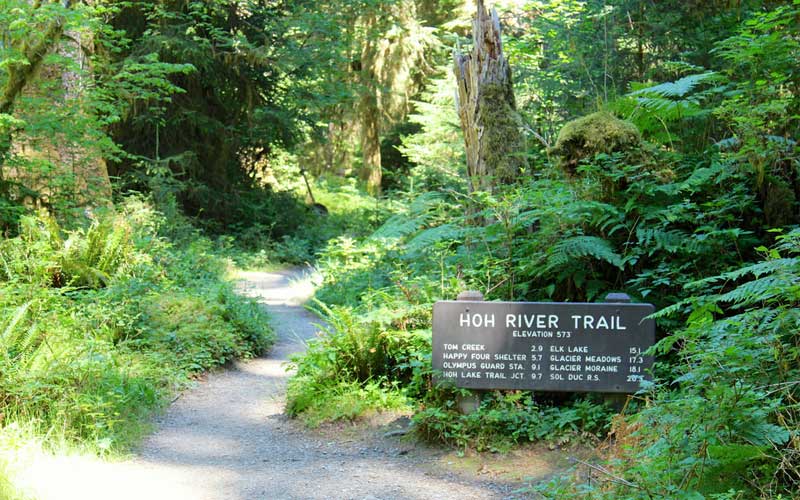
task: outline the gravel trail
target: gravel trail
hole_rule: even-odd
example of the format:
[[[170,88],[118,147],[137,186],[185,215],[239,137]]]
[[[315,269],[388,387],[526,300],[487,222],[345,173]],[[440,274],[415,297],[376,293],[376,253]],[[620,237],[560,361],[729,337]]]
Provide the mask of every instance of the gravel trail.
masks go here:
[[[266,357],[238,363],[230,369],[210,374],[206,380],[182,395],[157,422],[155,432],[144,441],[139,451],[131,460],[115,463],[69,459],[69,464],[56,464],[44,471],[51,479],[38,495],[42,499],[224,500],[291,499],[355,499],[362,500],[437,499],[452,500],[514,498],[514,486],[485,480],[477,475],[460,473],[437,466],[439,455],[383,433],[351,437],[309,431],[284,415],[286,372],[285,363],[289,356],[304,349],[304,341],[315,336],[317,318],[301,306],[313,291],[306,275],[300,269],[274,273],[250,272],[242,276],[241,293],[256,297],[268,308],[278,337],[276,345]]]

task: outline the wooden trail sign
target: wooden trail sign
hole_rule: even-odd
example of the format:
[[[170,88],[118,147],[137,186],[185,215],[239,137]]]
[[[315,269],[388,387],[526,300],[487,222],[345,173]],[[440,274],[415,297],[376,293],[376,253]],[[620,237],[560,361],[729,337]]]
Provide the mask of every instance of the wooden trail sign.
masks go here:
[[[478,389],[516,389],[548,391],[633,393],[639,390],[641,381],[650,379],[653,358],[642,354],[655,343],[655,324],[653,319],[643,319],[655,311],[651,304],[604,303],[491,302],[461,300],[436,302],[433,311],[433,368],[438,371],[440,380],[449,380],[459,387]]]

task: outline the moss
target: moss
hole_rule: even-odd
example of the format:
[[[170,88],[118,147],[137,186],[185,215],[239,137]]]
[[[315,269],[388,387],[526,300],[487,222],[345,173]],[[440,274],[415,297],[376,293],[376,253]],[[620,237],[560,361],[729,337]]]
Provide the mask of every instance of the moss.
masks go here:
[[[521,118],[513,105],[513,92],[510,96],[507,86],[500,84],[486,84],[481,87],[479,106],[484,135],[482,143],[483,149],[481,153],[489,172],[495,177],[496,183],[501,184],[512,183],[525,170],[527,163],[524,154],[526,149],[524,138],[521,132],[523,124]]]
[[[639,130],[632,123],[619,119],[607,112],[597,112],[567,123],[561,130],[552,152],[561,158],[560,164],[569,174],[574,174],[580,161],[585,159],[589,159],[600,153],[624,152],[642,149],[643,145]]]

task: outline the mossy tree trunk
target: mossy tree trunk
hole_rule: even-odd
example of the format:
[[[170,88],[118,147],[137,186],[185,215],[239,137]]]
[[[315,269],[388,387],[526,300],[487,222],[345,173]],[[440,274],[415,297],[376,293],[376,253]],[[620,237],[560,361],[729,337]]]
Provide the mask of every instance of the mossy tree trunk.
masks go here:
[[[380,194],[382,177],[381,135],[406,119],[411,108],[411,100],[423,87],[425,74],[433,71],[428,62],[428,55],[438,44],[432,29],[422,25],[416,17],[416,2],[412,0],[400,0],[393,2],[377,2],[363,14],[362,45],[359,62],[359,127],[363,160],[361,176],[366,182],[369,192],[375,195]]]
[[[525,155],[525,142],[522,132],[522,120],[516,109],[510,66],[503,54],[499,19],[495,9],[488,13],[482,0],[477,0],[477,16],[473,22],[473,48],[469,54],[454,53],[455,72],[457,83],[457,106],[465,141],[468,174],[472,190],[493,191],[498,185],[514,183],[527,166]]]
[[[369,90],[362,99],[362,113],[361,136],[362,158],[363,163],[361,171],[361,176],[362,180],[366,181],[367,189],[369,193],[376,196],[380,194],[382,177],[380,142],[380,124],[379,122],[380,112],[377,106],[377,97]]]
[[[23,185],[41,198],[52,198],[57,194],[66,195],[64,186],[53,186],[53,178],[72,178],[74,183],[72,197],[82,204],[107,204],[111,198],[111,186],[105,161],[93,145],[95,138],[76,130],[73,123],[64,123],[55,134],[36,132],[36,120],[48,103],[53,109],[67,109],[80,124],[85,94],[92,85],[92,72],[90,56],[94,45],[92,32],[67,28],[73,2],[30,2],[33,8],[29,20],[29,32],[12,42],[10,47],[21,59],[6,66],[6,83],[0,92],[0,113],[34,125],[30,129],[6,127],[0,129],[0,179],[5,178]],[[4,163],[11,155],[25,160],[3,173]],[[42,173],[35,166],[43,162],[53,164],[55,173]],[[61,89],[55,90],[52,85],[57,81]],[[39,17],[45,20],[41,26],[37,25]],[[57,56],[53,62],[47,60],[50,55]],[[27,161],[29,168],[21,168]],[[68,60],[74,64],[64,64]]]
[[[59,16],[48,23],[38,34],[36,39],[26,40],[20,47],[11,47],[18,50],[25,60],[10,63],[6,65],[7,77],[6,83],[0,94],[0,114],[11,115],[16,101],[26,87],[34,78],[44,59],[58,43],[63,33],[63,19]],[[0,173],[3,166],[2,161],[10,149],[12,131],[4,127],[0,129],[1,136],[0,141]]]
[[[378,41],[367,35],[361,55],[361,80],[363,87],[360,101],[361,127],[362,166],[360,174],[361,179],[366,181],[368,192],[373,195],[380,195],[382,177],[380,143],[380,120],[381,112],[379,104],[377,75],[375,73],[376,60],[378,56]],[[377,22],[377,13],[372,13],[365,23],[367,32],[373,31]]]
[[[76,185],[74,186],[76,198],[80,205],[111,205],[112,188],[107,165],[101,153],[92,147],[90,136],[85,133],[74,143],[55,147],[51,155],[58,164],[71,167]],[[81,114],[86,114],[83,104],[88,88],[95,84],[91,56],[95,49],[93,32],[66,31],[56,50],[59,55],[73,62],[74,68],[67,66],[52,69],[52,79],[61,81],[63,92],[61,99]]]

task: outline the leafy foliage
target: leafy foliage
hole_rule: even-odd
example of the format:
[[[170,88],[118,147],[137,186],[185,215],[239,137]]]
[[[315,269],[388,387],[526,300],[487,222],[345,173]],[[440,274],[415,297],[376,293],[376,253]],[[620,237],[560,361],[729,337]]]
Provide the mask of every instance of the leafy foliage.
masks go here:
[[[192,375],[238,357],[251,356],[264,350],[270,344],[271,334],[264,326],[263,314],[255,303],[238,297],[223,279],[224,263],[210,252],[210,242],[201,238],[176,246],[156,232],[169,223],[148,205],[132,198],[116,213],[101,214],[88,228],[64,233],[51,217],[24,217],[20,236],[0,243],[0,286],[3,292],[0,302],[0,406],[6,426],[14,422],[34,428],[37,433],[68,441],[90,442],[98,451],[119,450],[132,443],[142,430],[146,416],[163,405],[173,391],[185,385]]]
[[[589,400],[581,400],[559,407],[537,404],[530,393],[515,391],[504,394],[497,391],[483,398],[477,411],[464,415],[454,409],[453,398],[437,404],[424,405],[414,418],[419,433],[428,440],[447,443],[464,449],[473,448],[481,451],[502,452],[521,442],[547,440],[560,445],[565,445],[576,438],[589,439],[603,434],[608,429],[610,415],[605,407]]]
[[[183,90],[170,81],[175,75],[188,74],[195,68],[189,64],[163,62],[155,53],[141,54],[140,58],[124,60],[115,65],[109,62],[108,56],[123,51],[129,41],[122,32],[113,29],[108,20],[120,11],[120,6],[114,3],[31,2],[8,0],[3,3],[0,16],[0,30],[3,38],[0,50],[0,197],[0,217],[4,231],[13,231],[24,211],[23,204],[50,207],[61,220],[77,215],[89,201],[101,205],[110,201],[111,191],[105,161],[121,159],[123,152],[108,132],[124,116],[134,113],[138,102],[164,103]]]
[[[584,494],[586,498],[646,498],[675,495],[715,498],[728,493],[750,498],[772,498],[791,497],[800,484],[797,435],[798,431],[798,335],[800,318],[798,304],[800,233],[796,230],[779,237],[774,249],[763,249],[765,261],[690,284],[694,290],[712,283],[723,286],[719,293],[691,297],[657,313],[660,317],[689,312],[685,327],[661,340],[654,348],[654,352],[664,354],[681,345],[681,362],[677,378],[659,381],[650,391],[650,405],[625,420],[614,423],[618,441],[613,467],[626,479],[624,485],[605,490],[592,488]],[[732,289],[724,283],[735,283]]]
[[[418,435],[457,446],[501,451],[523,441],[597,440],[608,433],[607,459],[589,485],[574,477],[537,488],[542,495],[557,498],[789,498],[798,490],[798,280],[800,197],[797,2],[693,2],[617,0],[498,2],[527,144],[528,169],[494,193],[464,192],[462,138],[453,109],[448,47],[462,43],[469,17],[453,1],[398,0],[145,2],[58,3],[6,0],[0,10],[0,224],[0,407],[4,419],[30,423],[35,434],[63,428],[67,439],[113,450],[132,440],[144,415],[193,374],[238,356],[252,355],[267,345],[258,310],[220,281],[223,266],[211,249],[215,245],[240,263],[255,266],[315,262],[323,279],[317,297],[329,328],[293,361],[297,371],[289,386],[289,411],[313,425],[381,409],[415,407]],[[654,384],[645,386],[619,417],[590,397],[494,392],[469,416],[455,410],[460,391],[436,384],[430,369],[430,304],[476,288],[490,299],[596,301],[615,290],[660,307]],[[105,162],[118,190],[148,191],[165,216],[137,202],[123,202],[119,211],[85,208],[110,195]],[[353,174],[381,171],[394,192],[383,198],[364,197]],[[180,217],[180,205],[219,238],[213,245]],[[312,176],[304,203],[301,173]]]

